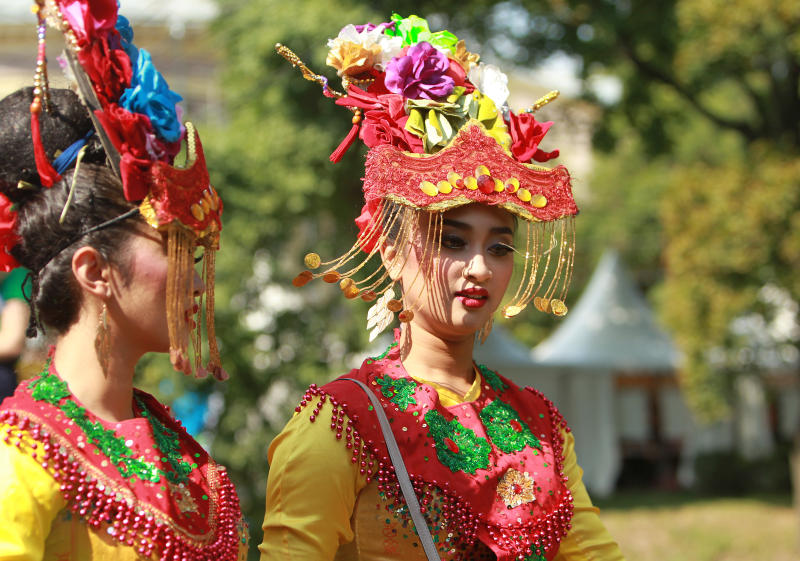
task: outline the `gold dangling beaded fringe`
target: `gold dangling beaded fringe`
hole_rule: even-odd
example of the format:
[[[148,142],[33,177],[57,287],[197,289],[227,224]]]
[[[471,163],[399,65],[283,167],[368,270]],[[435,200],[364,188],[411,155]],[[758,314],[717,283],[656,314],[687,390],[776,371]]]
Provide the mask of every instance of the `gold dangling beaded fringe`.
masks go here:
[[[220,381],[225,381],[228,377],[228,373],[222,368],[215,328],[215,268],[216,248],[207,246],[204,255],[204,266],[203,275],[206,288],[205,301],[205,311],[206,331],[209,349],[209,359],[207,364],[207,368],[216,379]]]
[[[175,369],[188,375],[192,373],[192,367],[188,354],[188,347],[191,329],[191,324],[186,316],[193,309],[194,275],[193,251],[195,246],[195,237],[194,233],[176,222],[171,222],[167,227],[168,244],[167,242],[168,266],[166,296],[167,320],[170,342],[170,360]]]
[[[517,315],[532,301],[537,310],[559,316],[566,315],[568,310],[565,301],[571,280],[574,262],[575,244],[574,218],[567,217],[554,222],[529,224],[527,231],[526,248],[524,256],[523,274],[515,294],[503,310],[503,315],[508,318]]]

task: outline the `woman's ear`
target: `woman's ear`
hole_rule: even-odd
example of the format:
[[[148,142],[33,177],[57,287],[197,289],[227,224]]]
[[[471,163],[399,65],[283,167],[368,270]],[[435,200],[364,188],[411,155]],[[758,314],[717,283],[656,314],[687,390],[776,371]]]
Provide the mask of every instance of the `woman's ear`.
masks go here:
[[[394,242],[387,240],[380,246],[380,255],[384,267],[393,281],[397,281],[400,279],[400,275],[404,259],[398,259],[398,249]]]
[[[110,266],[106,260],[97,249],[89,246],[83,246],[74,253],[72,259],[72,271],[81,289],[101,299],[105,299],[111,296],[110,276],[111,276]]]

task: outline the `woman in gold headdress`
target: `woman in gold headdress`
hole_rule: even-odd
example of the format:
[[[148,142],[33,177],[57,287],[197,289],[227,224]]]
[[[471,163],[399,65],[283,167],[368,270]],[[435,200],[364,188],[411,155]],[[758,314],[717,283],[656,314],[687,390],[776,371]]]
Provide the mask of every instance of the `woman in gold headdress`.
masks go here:
[[[512,318],[531,303],[539,310],[563,316],[573,259],[573,217],[577,212],[564,166],[550,169],[537,165],[558,155],[538,148],[550,124],[537,122],[532,112],[555,96],[544,97],[530,111],[516,114],[507,109],[506,77],[494,66],[481,64],[449,31],[431,32],[423,18],[394,16],[388,24],[345,27],[330,43],[329,62],[344,80],[346,93],[338,94],[283,46],[278,51],[354,113],[352,131],[330,158],[336,162],[357,136],[369,146],[364,181],[365,206],[357,222],[361,233],[350,252],[326,264],[315,254],[306,255],[307,269],[296,277],[298,287],[316,278],[339,285],[345,297],[373,302],[367,318],[372,338],[397,316],[401,324],[389,349],[322,387],[310,386],[291,420],[270,446],[264,538],[260,548],[263,560],[367,560],[422,559],[485,560],[621,559],[619,549],[604,529],[582,483],[571,432],[553,404],[533,388],[523,388],[472,360],[474,343],[489,334],[495,309]],[[506,296],[517,260],[520,284]],[[393,457],[394,440],[401,459]]]

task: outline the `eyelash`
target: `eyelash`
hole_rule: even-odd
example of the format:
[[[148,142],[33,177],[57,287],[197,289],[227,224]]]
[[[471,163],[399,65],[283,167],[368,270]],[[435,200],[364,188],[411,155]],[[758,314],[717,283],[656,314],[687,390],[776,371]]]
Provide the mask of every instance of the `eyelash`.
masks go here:
[[[465,241],[458,236],[451,234],[443,234],[441,240],[442,247],[449,249],[462,249],[467,245]],[[501,242],[498,242],[489,247],[488,252],[492,255],[499,257],[505,256],[516,251],[513,245]]]

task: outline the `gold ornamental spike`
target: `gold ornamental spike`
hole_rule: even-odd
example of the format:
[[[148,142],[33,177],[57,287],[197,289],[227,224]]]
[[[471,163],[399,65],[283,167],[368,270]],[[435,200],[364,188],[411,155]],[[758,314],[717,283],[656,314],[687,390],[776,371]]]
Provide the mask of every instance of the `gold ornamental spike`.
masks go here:
[[[276,43],[275,49],[278,53],[295,67],[300,69],[305,79],[320,84],[326,92],[337,98],[344,97],[345,94],[335,91],[329,87],[327,78],[311,71],[299,58],[291,49],[280,43]]]
[[[529,110],[525,111],[529,113],[534,113],[540,109],[544,106],[558,98],[561,92],[557,90],[553,90],[542,97],[535,102]]]

